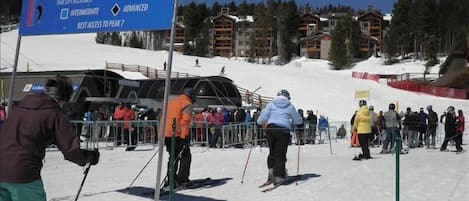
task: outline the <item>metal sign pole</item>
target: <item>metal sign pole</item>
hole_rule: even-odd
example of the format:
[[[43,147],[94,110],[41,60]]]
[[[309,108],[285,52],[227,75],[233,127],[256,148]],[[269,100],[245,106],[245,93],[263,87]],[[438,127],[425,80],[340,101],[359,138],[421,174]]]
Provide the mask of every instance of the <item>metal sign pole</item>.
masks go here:
[[[13,96],[14,86],[16,78],[17,67],[18,65],[19,54],[22,36],[19,34],[18,33],[17,46],[16,44],[15,58],[12,73],[10,79],[9,91],[8,98],[8,105],[7,116],[9,115],[13,104],[12,100]]]
[[[154,201],[160,201],[160,191],[159,191],[161,180],[162,163],[164,142],[166,126],[166,121],[169,93],[170,91],[172,63],[174,43],[175,34],[176,30],[175,30],[177,11],[178,0],[174,0],[173,11],[171,30],[170,44],[169,48],[168,57],[168,61],[167,76],[165,82],[164,99],[163,106],[162,117],[160,121],[160,129],[158,137],[158,146],[159,152],[158,156],[156,181],[154,197]]]

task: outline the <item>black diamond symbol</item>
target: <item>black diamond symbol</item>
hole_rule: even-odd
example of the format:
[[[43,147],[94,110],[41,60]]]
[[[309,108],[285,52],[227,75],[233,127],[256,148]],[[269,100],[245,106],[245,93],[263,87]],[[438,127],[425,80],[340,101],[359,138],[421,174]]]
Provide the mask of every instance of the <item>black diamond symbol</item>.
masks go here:
[[[119,11],[120,13],[120,8],[118,4],[117,3],[112,7],[111,11],[114,16],[118,15]]]

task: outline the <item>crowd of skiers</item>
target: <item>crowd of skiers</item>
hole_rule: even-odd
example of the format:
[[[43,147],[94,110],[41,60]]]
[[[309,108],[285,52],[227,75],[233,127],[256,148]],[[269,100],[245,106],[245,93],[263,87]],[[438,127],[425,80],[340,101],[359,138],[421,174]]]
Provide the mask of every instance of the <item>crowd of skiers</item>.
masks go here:
[[[266,139],[266,135],[263,131],[263,127],[255,123],[260,115],[261,109],[258,108],[251,113],[251,110],[242,108],[240,107],[232,109],[219,107],[215,108],[207,108],[201,111],[195,112],[193,116],[191,128],[191,137],[193,142],[204,144],[203,142],[207,142],[211,148],[219,148],[223,145],[221,143],[222,127],[226,125],[231,125],[237,130],[225,130],[226,134],[225,143],[231,143],[232,135],[240,135],[241,142],[237,142],[241,145],[244,144],[248,146],[252,146],[255,140],[259,140]],[[298,109],[297,112],[304,122],[291,128],[290,133],[290,144],[293,142],[303,145],[304,144],[309,144],[324,143],[325,137],[329,131],[329,123],[326,117],[320,114],[319,120],[312,110],[308,110],[305,117],[303,109]],[[343,125],[341,130],[340,128],[338,132],[338,137],[343,137],[347,134]]]
[[[169,100],[164,134],[166,149],[173,161],[168,161],[168,169],[175,169],[173,175],[168,170],[165,186],[174,178],[176,186],[190,185],[191,182],[189,178],[191,161],[190,144],[190,132],[195,128],[196,138],[203,138],[203,129],[198,129],[197,125],[210,127],[209,146],[216,147],[222,126],[232,122],[255,126],[260,130],[254,133],[246,131],[244,141],[248,142],[254,139],[252,134],[265,135],[269,149],[267,160],[268,174],[268,183],[280,184],[284,182],[286,177],[285,163],[288,146],[291,142],[292,131],[296,131],[298,145],[305,143],[315,143],[316,127],[319,135],[319,143],[323,142],[322,133],[328,133],[329,124],[326,117],[321,115],[319,120],[312,110],[308,110],[306,118],[302,109],[296,110],[290,101],[291,97],[289,92],[283,89],[278,92],[276,97],[261,110],[259,109],[251,114],[249,110],[245,110],[240,107],[230,111],[225,108],[208,109],[197,113],[193,112],[193,103],[197,100],[193,88],[185,88],[182,94]],[[80,149],[80,140],[67,115],[60,110],[74,92],[69,78],[57,75],[57,78],[46,81],[44,93],[26,95],[23,100],[13,107],[8,119],[0,127],[0,157],[9,163],[0,163],[0,199],[5,200],[46,200],[45,194],[40,174],[46,147],[55,143],[66,159],[80,165],[97,165],[100,157],[98,150],[88,150]],[[359,108],[351,119],[352,131],[351,146],[361,146],[362,152],[356,159],[358,160],[371,158],[368,145],[383,144],[382,153],[388,153],[399,144],[406,143],[409,148],[423,147],[436,148],[436,129],[439,121],[444,124],[445,138],[439,150],[447,152],[448,141],[454,141],[457,153],[463,151],[461,146],[465,120],[461,109],[456,113],[454,106],[449,106],[444,114],[439,118],[430,105],[426,107],[427,113],[421,107],[419,112],[413,112],[411,108],[407,108],[405,113],[396,113],[396,104],[390,103],[387,112],[374,113],[374,106],[367,106],[366,100],[359,100]],[[146,120],[160,117],[150,110],[145,112],[127,104],[119,104],[112,115],[105,115],[101,109],[86,113],[85,120],[90,121],[105,119],[109,116],[113,120],[131,121],[137,119]],[[124,135],[128,137],[122,141],[128,144],[127,150],[135,149],[137,139],[133,134],[129,134],[131,127],[129,122],[122,124]],[[345,136],[345,127],[341,125],[340,136]],[[176,139],[172,142],[173,133]],[[2,114],[0,120],[5,120]]]
[[[425,112],[424,108],[420,108],[418,112],[409,107],[406,108],[406,112],[397,112],[395,103],[389,103],[388,111],[376,113],[373,106],[366,107],[366,101],[360,100],[359,104],[360,108],[352,117],[351,122],[352,126],[351,147],[362,147],[362,153],[358,158],[370,158],[368,144],[373,145],[383,144],[381,153],[390,153],[394,151],[395,146],[394,142],[399,142],[402,154],[407,152],[402,150],[402,142],[410,149],[414,148],[425,147],[430,149],[436,149],[436,134],[439,123],[444,124],[444,130],[445,136],[439,151],[447,151],[447,145],[449,141],[454,141],[456,148],[456,152],[460,152],[464,150],[461,146],[465,120],[462,110],[458,110],[457,115],[454,106],[449,106],[442,116],[438,119],[438,114],[434,111],[431,105],[428,105]],[[356,139],[358,136],[358,142]]]

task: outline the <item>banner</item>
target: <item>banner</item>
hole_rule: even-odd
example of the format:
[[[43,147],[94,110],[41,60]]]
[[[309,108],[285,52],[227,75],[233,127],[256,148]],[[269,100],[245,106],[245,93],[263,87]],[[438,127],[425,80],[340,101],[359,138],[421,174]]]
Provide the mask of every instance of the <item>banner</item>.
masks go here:
[[[368,90],[356,90],[355,93],[355,99],[369,99],[370,95],[370,91]]]
[[[174,0],[23,0],[20,30],[20,35],[26,36],[31,35],[63,34],[78,33],[109,32],[143,30],[168,30],[171,28]]]

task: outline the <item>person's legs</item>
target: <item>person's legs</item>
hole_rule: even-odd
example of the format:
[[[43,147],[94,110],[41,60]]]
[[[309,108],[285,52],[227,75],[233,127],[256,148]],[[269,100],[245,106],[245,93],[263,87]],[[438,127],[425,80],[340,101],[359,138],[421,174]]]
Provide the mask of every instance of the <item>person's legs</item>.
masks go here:
[[[189,143],[188,143],[184,140],[188,140],[189,139],[182,140],[184,139],[180,139],[179,141],[178,139],[178,146],[180,151],[181,149],[181,157],[179,161],[179,168],[177,172],[177,181],[179,184],[183,184],[191,181],[189,179],[190,174],[190,170],[191,160],[192,159],[190,149]]]
[[[387,151],[393,135],[394,135],[392,128],[387,128],[386,130],[386,134],[383,144],[382,150],[383,150]]]
[[[311,127],[312,131],[312,143],[315,144],[316,132],[316,125],[312,125],[312,129]]]
[[[449,133],[445,132],[445,135],[444,140],[440,148],[441,151],[443,151],[447,149],[447,145],[451,137]]]
[[[363,157],[364,158],[370,158],[370,154],[368,145],[369,141],[369,135],[371,134],[358,134],[359,143],[360,143],[362,151]]]
[[[286,173],[285,166],[287,149],[288,149],[289,134],[285,132],[286,133],[284,133],[279,132],[275,134],[277,135],[276,148],[274,155],[275,160],[274,171],[274,177],[286,178]]]
[[[46,195],[44,190],[42,181],[41,180],[37,180],[29,183],[13,183],[1,182],[0,185],[0,201],[46,201]]]
[[[275,160],[274,155],[276,148],[276,139],[271,129],[270,128],[266,128],[268,129],[265,129],[267,142],[268,144],[269,149],[269,153],[267,159],[267,165],[269,169],[273,169],[274,168]]]
[[[462,141],[462,137],[463,133],[458,132],[455,137],[454,139],[457,152],[458,151],[462,151],[464,149],[461,147]]]
[[[12,196],[6,185],[8,184],[6,183],[4,183],[0,182],[0,200],[3,201],[12,201]]]
[[[169,160],[171,157],[171,139],[170,137],[166,137],[165,140],[165,146],[169,156],[168,158],[167,169],[167,179],[165,182],[165,186],[169,185],[169,178],[171,177],[170,173],[171,161]],[[176,140],[175,149],[174,158],[173,165],[174,163],[173,175],[177,175],[178,166],[179,166],[178,156],[181,151],[181,147],[177,145],[179,144],[178,143]],[[177,178],[175,177],[174,177],[175,179]]]

